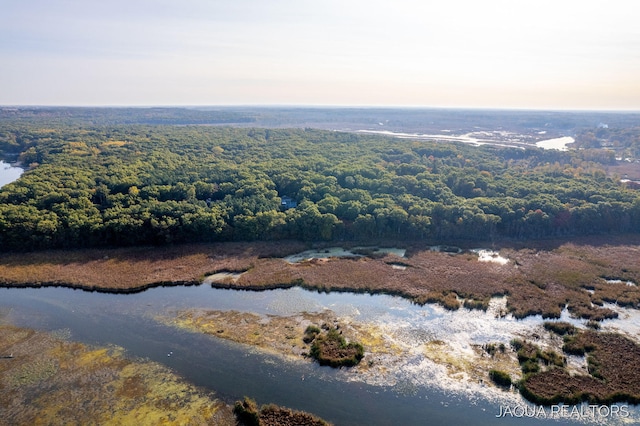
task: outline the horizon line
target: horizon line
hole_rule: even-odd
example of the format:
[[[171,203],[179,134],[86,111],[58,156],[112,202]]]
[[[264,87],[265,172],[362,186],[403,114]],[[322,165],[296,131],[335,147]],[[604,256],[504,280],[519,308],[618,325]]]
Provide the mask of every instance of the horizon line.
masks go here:
[[[355,104],[343,105],[317,104],[248,104],[133,104],[129,105],[123,104],[100,104],[96,105],[84,104],[0,104],[0,109],[39,108],[78,108],[87,109],[91,108],[104,109],[122,109],[126,108],[143,109],[181,108],[185,109],[206,108],[276,108],[306,109],[310,108],[317,109],[377,109],[448,110],[474,110],[540,112],[594,112],[617,113],[640,113],[640,108],[635,109],[627,108],[583,108],[543,107],[516,107],[482,106],[446,106],[424,105],[359,105]]]

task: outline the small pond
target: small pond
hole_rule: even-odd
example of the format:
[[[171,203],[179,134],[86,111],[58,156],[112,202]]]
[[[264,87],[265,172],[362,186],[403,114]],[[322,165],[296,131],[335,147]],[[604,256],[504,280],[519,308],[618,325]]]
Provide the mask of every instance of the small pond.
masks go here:
[[[8,184],[16,180],[20,177],[23,172],[22,168],[18,167],[0,160],[0,187]]]
[[[217,289],[201,286],[154,288],[141,293],[124,295],[87,292],[62,288],[16,289],[0,288],[0,320],[41,330],[64,331],[73,340],[100,345],[114,344],[124,347],[131,356],[148,358],[166,365],[193,383],[214,390],[221,398],[233,401],[247,394],[261,403],[274,403],[314,413],[337,425],[444,424],[494,424],[502,406],[533,407],[514,392],[502,392],[481,383],[460,385],[451,381],[432,363],[426,362],[417,349],[423,342],[434,339],[445,339],[460,347],[461,354],[470,349],[469,345],[490,342],[508,342],[514,332],[527,333],[542,322],[540,317],[517,321],[509,317],[497,319],[494,310],[500,308],[504,300],[496,299],[488,312],[462,310],[452,313],[434,305],[418,306],[394,296],[341,293],[319,293],[296,288],[257,292]],[[410,354],[393,368],[387,377],[355,377],[349,371],[320,366],[305,360],[297,361],[267,354],[254,348],[210,336],[178,329],[156,320],[160,316],[170,316],[184,309],[231,310],[287,316],[303,312],[333,311],[337,317],[376,324],[393,334],[397,344],[407,349]],[[500,424],[555,424],[558,420],[506,417],[499,418]]]

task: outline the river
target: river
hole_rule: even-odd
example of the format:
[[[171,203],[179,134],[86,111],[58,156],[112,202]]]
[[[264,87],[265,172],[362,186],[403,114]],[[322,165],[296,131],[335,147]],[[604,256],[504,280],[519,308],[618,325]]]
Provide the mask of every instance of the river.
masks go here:
[[[492,316],[479,311],[450,312],[433,305],[417,306],[402,298],[385,295],[371,295],[344,293],[318,293],[297,288],[256,292],[215,289],[205,285],[186,287],[165,287],[150,289],[141,293],[124,295],[87,292],[63,288],[0,289],[0,321],[47,331],[64,331],[73,340],[96,345],[117,345],[125,348],[129,356],[148,358],[166,365],[194,384],[214,390],[221,398],[232,401],[247,395],[261,403],[273,403],[314,413],[337,425],[446,424],[474,425],[575,423],[567,419],[522,418],[514,415],[496,418],[507,407],[533,407],[514,392],[504,392],[483,384],[454,386],[444,380],[435,367],[416,356],[410,356],[394,367],[387,378],[354,376],[348,369],[330,369],[302,359],[296,361],[208,335],[185,331],[158,321],[158,317],[171,316],[184,309],[233,310],[275,315],[332,310],[338,317],[373,322],[393,327],[395,333],[417,348],[423,339],[449,336],[454,341],[480,342],[487,339],[502,341],[508,338],[510,329],[526,330],[541,320],[533,318],[523,321],[507,319],[499,327],[487,326]],[[471,321],[461,322],[466,315]]]

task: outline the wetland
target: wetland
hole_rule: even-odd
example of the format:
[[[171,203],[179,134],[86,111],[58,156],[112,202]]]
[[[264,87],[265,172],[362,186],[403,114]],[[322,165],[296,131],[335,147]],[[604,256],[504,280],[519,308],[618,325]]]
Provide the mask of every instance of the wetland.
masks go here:
[[[377,249],[373,246],[355,246],[351,248],[312,247],[301,244],[226,244],[43,253],[4,254],[0,266],[5,288],[0,290],[0,308],[3,330],[36,330],[52,339],[64,336],[66,344],[81,345],[87,352],[102,351],[119,362],[164,369],[175,381],[195,388],[191,393],[205,396],[213,414],[230,419],[233,402],[247,396],[262,404],[274,404],[308,412],[335,424],[394,423],[418,424],[426,417],[459,423],[490,424],[503,407],[540,407],[526,400],[514,386],[498,386],[491,379],[491,371],[502,371],[515,383],[526,377],[529,389],[536,389],[559,374],[591,378],[593,356],[609,366],[611,358],[593,353],[582,355],[562,352],[566,340],[544,324],[550,321],[569,325],[585,333],[621,335],[608,352],[615,353],[618,347],[637,348],[640,324],[636,306],[638,271],[634,261],[638,248],[630,240],[615,246],[566,243],[536,250],[513,247],[499,250],[439,250],[434,247],[407,246],[404,250]],[[305,339],[308,328],[339,331],[341,338],[363,345],[363,357],[357,365],[335,369],[318,365],[310,356],[313,340]],[[525,377],[513,339],[525,340],[546,353],[554,352],[567,360],[557,372],[540,361],[541,376]],[[518,303],[520,293],[539,289],[540,282],[552,288],[559,299],[541,303],[541,307],[563,305],[557,310],[523,310]],[[40,381],[57,377],[63,362],[44,355]],[[576,419],[557,417],[557,420],[590,423],[612,421],[597,414]],[[491,280],[502,291],[487,293],[482,284]],[[638,415],[634,406],[624,406],[625,420]],[[18,355],[15,345],[4,342],[0,350]],[[597,403],[627,404],[636,400],[620,398]],[[448,292],[441,291],[439,275],[448,276]],[[548,415],[523,419],[536,423],[549,422]],[[19,378],[22,367],[2,372]],[[587,404],[597,402],[583,397],[568,402]],[[5,368],[18,359],[0,360]],[[579,303],[589,299],[592,311]],[[579,275],[573,282],[567,270]],[[123,409],[110,404],[106,411]],[[521,423],[523,418],[501,419]],[[639,365],[634,357],[626,365]],[[572,302],[583,308],[572,310]],[[596,322],[601,330],[591,330]]]
[[[246,109],[241,110],[20,108],[0,110],[0,154],[25,167],[0,166],[0,244],[0,307],[0,423],[161,424],[233,424],[239,419],[266,424],[477,424],[567,423],[637,424],[640,306],[640,196],[632,182],[638,172],[636,115],[418,110]]]

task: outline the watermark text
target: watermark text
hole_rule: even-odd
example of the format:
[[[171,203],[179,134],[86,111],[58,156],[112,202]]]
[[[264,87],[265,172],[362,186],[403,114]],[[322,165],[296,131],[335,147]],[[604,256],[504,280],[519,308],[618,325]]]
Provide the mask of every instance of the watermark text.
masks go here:
[[[575,420],[594,418],[627,418],[631,415],[627,405],[584,405],[557,405],[545,406],[511,405],[513,406],[504,405],[499,407],[499,413],[494,417],[501,418],[536,418],[577,419]]]

